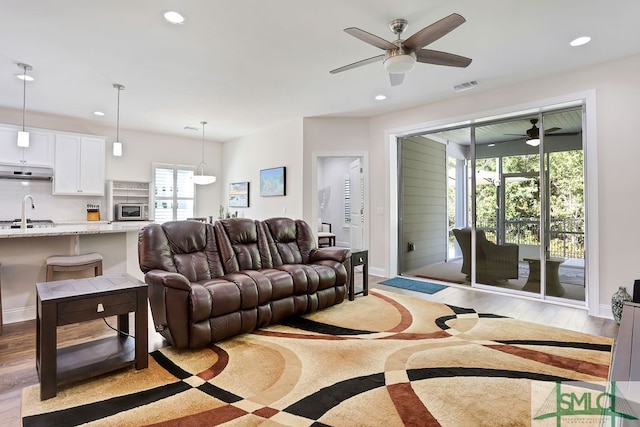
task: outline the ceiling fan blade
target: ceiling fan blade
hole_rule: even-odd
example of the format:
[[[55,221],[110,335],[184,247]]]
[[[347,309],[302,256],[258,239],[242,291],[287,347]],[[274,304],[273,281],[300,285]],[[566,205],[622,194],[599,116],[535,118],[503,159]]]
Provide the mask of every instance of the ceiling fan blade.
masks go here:
[[[545,131],[545,135],[549,133],[558,132],[556,131],[563,129],[559,127],[552,127],[554,128],[546,129]]]
[[[343,30],[353,36],[369,44],[384,50],[392,49],[396,49],[399,47],[394,44],[373,34],[367,32],[358,28],[354,27],[350,27]]]
[[[384,59],[384,54],[366,59],[335,69],[330,71],[331,74],[335,74],[372,63],[375,62],[380,61]]]
[[[404,74],[397,74],[391,73],[389,74],[391,85],[392,86],[397,86],[403,83],[404,78]]]
[[[556,133],[546,134],[545,132],[545,137],[567,136],[573,136],[580,135],[581,133],[581,131],[576,131],[578,132],[572,132]]]
[[[411,36],[404,42],[404,46],[416,50],[420,49],[429,44],[432,43],[450,32],[466,21],[464,17],[456,13],[454,13],[424,28]]]
[[[415,51],[418,62],[447,66],[461,67],[463,68],[468,66],[472,61],[472,59],[458,55],[449,53],[427,49],[422,49]]]

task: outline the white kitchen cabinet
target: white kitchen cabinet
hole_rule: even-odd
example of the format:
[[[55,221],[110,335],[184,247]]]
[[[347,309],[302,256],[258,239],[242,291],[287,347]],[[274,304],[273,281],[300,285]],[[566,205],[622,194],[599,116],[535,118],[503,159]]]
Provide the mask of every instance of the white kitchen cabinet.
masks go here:
[[[53,195],[62,195],[104,196],[105,184],[104,178],[105,164],[105,142],[104,138],[65,134],[57,134],[55,139]]]
[[[41,130],[37,130],[27,129],[30,135],[29,148],[17,147],[17,134],[21,127],[8,125],[2,125],[0,128],[0,164],[11,165],[30,166],[51,167],[53,164],[53,150],[55,137],[54,133]]]

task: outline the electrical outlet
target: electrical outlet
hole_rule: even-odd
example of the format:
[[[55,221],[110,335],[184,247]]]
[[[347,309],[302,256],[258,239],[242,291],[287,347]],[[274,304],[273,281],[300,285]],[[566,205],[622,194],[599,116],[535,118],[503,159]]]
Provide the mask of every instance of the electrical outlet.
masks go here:
[[[408,250],[409,252],[414,251],[415,251],[416,247],[415,249],[415,243],[413,242],[408,242]]]

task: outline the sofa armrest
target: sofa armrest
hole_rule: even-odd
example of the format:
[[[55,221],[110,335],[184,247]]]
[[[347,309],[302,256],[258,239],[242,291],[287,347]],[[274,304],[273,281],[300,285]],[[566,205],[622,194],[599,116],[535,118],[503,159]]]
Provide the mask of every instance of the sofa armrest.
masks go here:
[[[349,248],[330,247],[326,248],[322,248],[316,249],[311,251],[309,259],[310,262],[313,263],[324,260],[333,260],[338,262],[343,263],[351,257],[351,251]]]
[[[171,343],[176,348],[188,348],[190,341],[190,320],[189,301],[192,288],[190,283],[182,274],[156,269],[148,271],[145,275],[145,282],[149,285],[148,294],[155,330]]]
[[[189,291],[191,290],[191,285],[188,279],[184,276],[180,274],[157,269],[149,271],[145,275],[145,282],[150,285],[159,285],[180,290]]]

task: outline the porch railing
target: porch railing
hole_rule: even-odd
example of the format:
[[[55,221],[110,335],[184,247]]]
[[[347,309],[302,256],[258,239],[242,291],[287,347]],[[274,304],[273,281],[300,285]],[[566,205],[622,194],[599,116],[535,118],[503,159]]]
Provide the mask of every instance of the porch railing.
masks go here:
[[[552,218],[549,225],[550,241],[550,256],[554,257],[571,258],[578,258],[583,259],[585,251],[584,242],[584,219],[566,218],[564,219]],[[505,221],[505,226],[504,242],[522,245],[540,245],[540,232],[539,219],[533,218],[526,218],[522,219],[511,219]],[[484,230],[489,240],[496,241],[498,232],[497,223],[495,218],[484,218],[478,219],[477,228]]]

